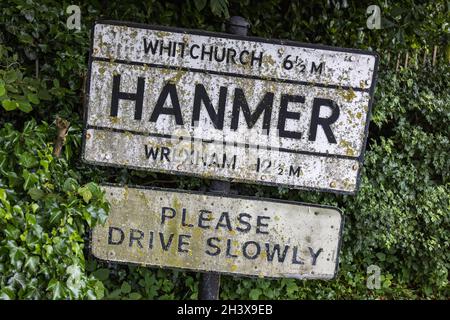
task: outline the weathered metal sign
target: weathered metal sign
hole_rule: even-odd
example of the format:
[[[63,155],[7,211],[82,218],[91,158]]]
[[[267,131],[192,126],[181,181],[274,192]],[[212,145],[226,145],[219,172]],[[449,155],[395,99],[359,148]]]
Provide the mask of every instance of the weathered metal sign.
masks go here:
[[[355,193],[358,187],[369,122],[369,117],[376,78],[378,56],[372,52],[239,36],[105,21],[96,23],[93,29],[85,113],[86,125],[83,144],[83,159],[91,164],[111,165],[255,183],[347,193]]]
[[[336,275],[343,220],[339,210],[335,208],[275,200],[264,200],[235,196],[221,196],[169,189],[143,189],[114,186],[103,186],[107,197],[111,204],[111,212],[104,226],[97,226],[93,229],[91,243],[93,256],[103,260],[151,266],[156,266],[264,277],[284,277],[314,279],[332,279]]]

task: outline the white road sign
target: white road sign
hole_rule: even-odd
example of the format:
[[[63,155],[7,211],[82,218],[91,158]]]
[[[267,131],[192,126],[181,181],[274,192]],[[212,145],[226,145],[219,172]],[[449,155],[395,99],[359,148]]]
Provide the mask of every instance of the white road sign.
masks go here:
[[[170,189],[144,189],[115,186],[102,186],[111,205],[111,212],[104,226],[95,226],[92,233],[91,248],[93,256],[103,260],[148,266],[165,267],[273,278],[284,277],[303,279],[333,279],[337,273],[339,252],[343,221],[340,210],[330,207],[275,200],[258,199],[238,196],[222,196]]]
[[[372,98],[376,81],[377,55],[371,52],[215,33],[107,21],[96,23],[93,29],[85,114],[85,129],[83,137],[83,159],[90,164],[118,166],[236,181],[345,193],[355,193],[358,187],[367,136]]]

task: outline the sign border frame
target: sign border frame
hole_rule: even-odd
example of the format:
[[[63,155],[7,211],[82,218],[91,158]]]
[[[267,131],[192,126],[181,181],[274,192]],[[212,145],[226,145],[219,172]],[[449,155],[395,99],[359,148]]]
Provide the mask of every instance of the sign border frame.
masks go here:
[[[154,265],[131,262],[124,262],[105,259],[97,257],[93,252],[92,247],[93,246],[92,235],[93,228],[89,228],[88,255],[102,262],[111,263],[121,265],[128,265],[169,270],[176,270],[184,272],[210,272],[223,275],[265,279],[281,279],[286,278],[302,280],[318,280],[331,281],[336,279],[339,269],[339,262],[340,252],[342,248],[343,237],[343,233],[345,222],[345,216],[340,208],[329,205],[314,204],[289,200],[247,196],[235,194],[226,194],[218,192],[210,192],[191,190],[187,190],[175,188],[165,188],[150,186],[142,186],[131,184],[105,183],[101,183],[98,187],[106,186],[110,187],[127,188],[142,190],[152,190],[166,192],[191,194],[240,199],[255,201],[261,201],[311,207],[331,209],[336,210],[340,216],[341,220],[339,228],[337,250],[334,273],[332,277],[328,279],[324,278],[307,278],[285,277],[275,277],[254,275],[250,275],[239,273],[222,272],[202,270],[195,270],[187,268]]]
[[[83,163],[105,167],[122,168],[151,172],[201,178],[206,179],[203,175],[196,173],[183,172],[141,167],[130,165],[115,164],[104,162],[88,160],[85,159],[86,139],[85,139],[88,128],[87,121],[88,109],[90,94],[90,85],[93,56],[94,33],[96,24],[102,24],[170,32],[205,36],[266,43],[270,44],[285,45],[340,52],[344,52],[370,55],[375,58],[375,62],[371,85],[368,91],[369,95],[368,107],[364,132],[364,139],[359,156],[354,158],[358,162],[358,167],[355,187],[353,191],[338,190],[334,189],[283,184],[269,181],[259,181],[243,179],[238,179],[216,176],[208,178],[223,181],[256,185],[263,185],[275,187],[284,187],[299,190],[325,192],[348,195],[356,195],[360,188],[361,182],[361,175],[364,162],[364,157],[367,145],[368,136],[374,98],[375,87],[378,79],[379,55],[374,51],[369,51],[360,49],[335,47],[321,44],[312,44],[280,39],[272,39],[250,36],[243,36],[219,32],[213,32],[195,29],[171,27],[125,21],[102,19],[98,19],[93,22],[90,33],[91,35],[89,52],[88,69],[86,76],[86,84],[84,89],[83,114],[83,124],[81,148],[81,159]],[[115,131],[112,127],[109,131]]]

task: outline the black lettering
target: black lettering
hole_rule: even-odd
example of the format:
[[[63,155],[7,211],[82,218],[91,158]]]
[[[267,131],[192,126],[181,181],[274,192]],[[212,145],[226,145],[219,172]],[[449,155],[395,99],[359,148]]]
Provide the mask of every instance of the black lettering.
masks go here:
[[[200,47],[199,45],[195,44],[193,44],[190,49],[189,51],[190,55],[193,59],[198,59],[199,57],[198,55],[194,56],[193,51],[194,47],[195,48],[199,49]]]
[[[217,250],[214,251],[216,252],[212,252],[208,249],[204,252],[211,256],[215,256],[220,254],[221,250],[221,248],[211,242],[216,241],[220,243],[220,239],[216,237],[212,237],[207,239],[207,245]]]
[[[184,241],[183,237],[184,238],[188,239],[191,238],[191,235],[184,234],[180,234],[178,238],[178,252],[186,252],[190,251],[187,249],[183,249],[184,244],[185,245],[189,245],[190,243],[188,241]]]
[[[223,159],[222,168],[225,168],[226,165],[228,169],[229,168],[231,167],[234,171],[235,168],[236,162],[237,157],[234,154],[231,162],[231,165],[228,161],[227,163],[227,156],[225,152],[223,155]]]
[[[135,107],[134,120],[141,120],[142,116],[143,100],[144,96],[145,78],[143,77],[138,77],[137,88],[137,93],[129,93],[120,91],[121,74],[113,75],[113,83],[111,104],[110,115],[112,117],[117,117],[118,113],[119,101],[120,99],[125,100],[130,100],[135,101]]]
[[[297,167],[294,171],[294,168],[291,164],[289,172],[289,176],[295,176],[299,177],[300,173],[300,167]]]
[[[296,264],[303,265],[304,263],[301,258],[298,257],[298,247],[296,246],[294,247],[293,248],[293,253],[292,264]]]
[[[212,61],[213,50],[213,46],[210,46],[210,51],[206,51],[205,49],[206,47],[203,43],[202,47],[201,56],[201,60],[204,60],[204,56],[207,55],[209,56],[209,61]]]
[[[162,249],[165,251],[167,251],[171,245],[174,236],[173,232],[172,234],[170,234],[168,241],[167,239],[167,244],[165,241],[164,233],[160,232],[159,235]]]
[[[213,153],[211,157],[211,159],[209,165],[210,166],[215,166],[219,167],[218,162],[218,157],[216,153]],[[205,164],[206,166],[206,161]]]
[[[178,42],[178,45],[181,46],[181,50],[180,54],[182,58],[184,58],[185,46],[186,46],[184,42]]]
[[[236,64],[235,59],[236,55],[236,51],[232,48],[229,48],[227,51],[227,59],[226,63],[228,64],[230,60],[235,64]],[[229,53],[231,52],[232,54]]]
[[[224,48],[222,48],[222,55],[219,59],[218,54],[218,49],[217,45],[214,49],[214,58],[217,62],[221,62],[224,61],[226,54],[226,49]]]
[[[314,62],[312,62],[312,64],[311,68],[310,73],[318,72],[320,74],[322,73],[322,69],[324,64],[324,62],[321,62],[318,67],[316,66]]]
[[[227,244],[226,257],[231,258],[235,258],[238,256],[231,253],[232,241],[231,239],[227,239]]]
[[[251,224],[247,221],[244,220],[244,218],[248,218],[249,221],[251,218],[251,215],[246,213],[242,213],[238,215],[238,220],[241,225],[244,225],[244,227],[237,227],[236,230],[240,232],[245,233],[249,232],[251,228]]]
[[[185,227],[193,227],[193,224],[186,224],[186,217],[187,213],[186,212],[186,208],[183,208],[182,211],[182,226]]]
[[[231,222],[230,223],[229,213],[227,212],[223,212],[220,217],[216,225],[215,229],[218,230],[220,226],[221,227],[223,228],[224,227],[228,229],[228,231],[232,231]],[[221,222],[224,220],[225,220],[225,223]]]
[[[211,120],[215,128],[221,130],[223,129],[225,107],[227,91],[227,87],[220,87],[219,99],[218,108],[217,112],[216,112],[206,91],[205,87],[201,84],[197,84],[195,87],[194,102],[192,120],[192,126],[196,126],[199,120],[200,116],[200,110],[202,103],[204,104]]]
[[[166,147],[162,147],[161,150],[161,162],[165,157],[166,161],[170,162],[169,156],[170,154],[170,150],[171,152],[170,148]]]
[[[145,147],[145,153],[148,160],[150,157],[150,156],[154,159],[152,160],[156,160],[157,156],[159,152],[159,148],[154,149],[153,147],[150,147],[150,150],[146,144]]]
[[[168,207],[162,207],[161,216],[161,224],[162,226],[165,222],[166,218],[172,219],[173,218],[176,216],[176,210],[172,208]],[[166,212],[167,212],[170,211],[171,213],[171,215],[167,215]]]
[[[259,243],[255,241],[248,241],[244,243],[243,248],[243,255],[248,259],[252,260],[256,259],[259,255],[261,250]],[[249,245],[254,245],[256,249],[256,252],[252,256],[248,253],[247,249]]]
[[[300,118],[300,113],[296,112],[291,112],[287,110],[289,102],[300,103],[304,103],[306,99],[302,96],[294,95],[281,95],[281,99],[278,124],[279,136],[288,138],[299,139],[301,138],[301,132],[289,131],[285,130],[286,123],[286,119],[290,119],[299,120]]]
[[[156,122],[160,114],[164,114],[171,115],[175,116],[175,120],[177,125],[183,125],[183,121],[181,113],[181,108],[179,102],[178,94],[177,93],[175,84],[167,83],[163,88],[156,103],[154,110],[150,118],[150,122]],[[172,104],[172,108],[163,108],[169,94]]]
[[[157,53],[156,52],[158,46],[159,40],[156,40],[154,44],[152,40],[150,40],[150,41],[147,45],[147,39],[145,38],[143,39],[144,43],[144,52],[147,54],[151,49],[151,52],[153,55]]]
[[[266,246],[267,260],[267,261],[272,262],[276,253],[278,258],[278,262],[283,263],[286,257],[289,247],[289,245],[285,245],[282,253],[280,253],[280,246],[279,244],[275,244],[273,247],[273,251],[271,253],[270,243],[266,243],[265,246]]]
[[[270,217],[264,216],[258,216],[257,219],[256,233],[265,234],[269,234],[269,232],[268,231],[264,231],[259,228],[261,227],[268,227],[268,223],[263,223],[262,220],[265,219],[270,220]]]
[[[142,248],[143,248],[143,246],[140,241],[144,236],[144,232],[140,231],[142,230],[134,229],[130,229],[129,242],[129,247],[132,247],[133,242],[135,242],[136,241],[139,247]],[[140,234],[137,236],[134,234],[136,233]]]
[[[153,245],[154,233],[155,232],[151,231],[149,233],[149,249],[153,249]]]
[[[121,228],[115,227],[109,227],[108,238],[108,245],[118,245],[122,244],[125,236],[123,231]],[[113,231],[118,231],[120,234],[120,239],[116,241],[113,240]]]
[[[267,92],[258,104],[253,114],[252,114],[248,105],[247,100],[242,89],[236,87],[235,91],[233,105],[231,124],[231,130],[237,130],[239,123],[239,114],[241,109],[248,127],[250,130],[255,124],[261,115],[264,112],[263,123],[262,128],[268,133],[270,128],[270,124],[272,112],[274,94],[270,92]]]
[[[175,57],[176,53],[177,42],[173,42],[172,52],[171,56],[174,57]]]
[[[169,57],[171,55],[172,43],[170,40],[168,46],[164,46],[164,42],[162,41],[161,40],[160,47],[160,55],[162,55],[164,50],[168,50],[167,51]]]
[[[209,229],[211,227],[208,225],[204,225],[203,222],[206,221],[211,221],[212,219],[211,215],[212,213],[211,211],[207,210],[200,210],[200,213],[198,219],[198,226],[201,228],[205,229]]]
[[[246,55],[248,56],[250,54],[249,51],[245,50],[241,51],[241,52],[239,56],[239,59],[240,63],[244,65],[247,64],[248,64],[249,61],[248,60],[246,61],[245,62],[243,56]]]
[[[312,265],[315,265],[316,263],[316,261],[318,257],[323,250],[321,247],[317,252],[313,252],[315,251],[310,247],[308,247],[312,260]]]
[[[327,139],[329,143],[336,143],[335,137],[331,129],[331,125],[337,120],[340,114],[340,109],[336,102],[329,99],[318,98],[314,98],[313,105],[309,135],[309,141],[315,141],[317,132],[318,125],[321,125],[326,135]],[[332,113],[328,118],[319,118],[321,106],[326,106],[331,109]]]
[[[263,58],[263,52],[260,52],[259,57],[256,57],[255,55],[255,51],[252,51],[251,59],[251,63],[252,67],[255,61],[259,62],[258,63],[258,66],[261,67]]]

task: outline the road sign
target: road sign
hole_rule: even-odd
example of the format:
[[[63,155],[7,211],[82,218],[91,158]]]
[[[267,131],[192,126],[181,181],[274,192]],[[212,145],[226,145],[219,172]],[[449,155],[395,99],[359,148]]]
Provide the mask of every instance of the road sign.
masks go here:
[[[111,205],[111,212],[104,226],[97,226],[93,229],[91,243],[93,256],[103,260],[151,266],[175,268],[273,278],[284,277],[308,279],[332,279],[336,274],[343,221],[340,211],[333,207],[305,204],[276,200],[259,199],[237,196],[223,196],[171,189],[148,189],[114,186],[102,186]]]
[[[378,56],[371,52],[232,35],[117,22],[97,22],[93,28],[89,69],[85,118],[86,124],[83,136],[83,160],[92,164],[116,166],[198,176],[219,179],[345,193],[355,193],[358,187],[369,122],[369,118],[376,78]]]

